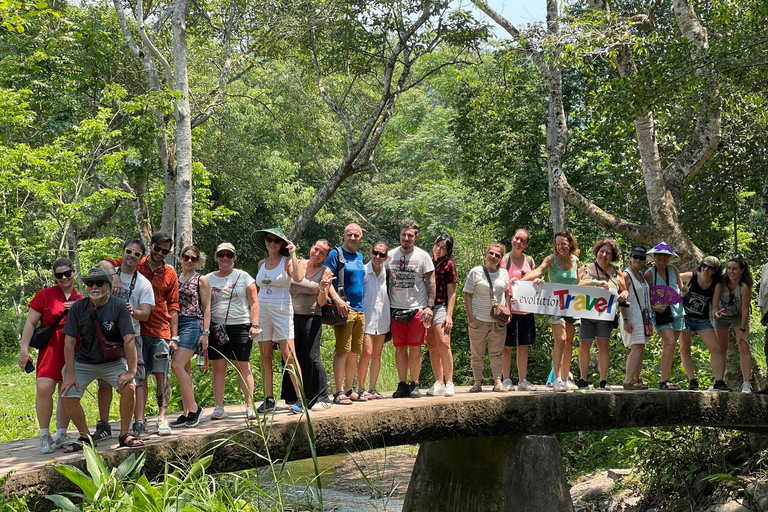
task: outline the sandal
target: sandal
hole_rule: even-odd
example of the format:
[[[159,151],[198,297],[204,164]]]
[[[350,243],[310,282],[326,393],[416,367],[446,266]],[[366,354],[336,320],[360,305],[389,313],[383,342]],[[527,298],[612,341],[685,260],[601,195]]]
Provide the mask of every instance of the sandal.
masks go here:
[[[374,388],[373,388],[368,391],[368,395],[369,394],[371,399],[382,399],[385,397],[380,393]]]
[[[93,444],[92,438],[89,436],[83,437],[85,436],[80,436],[77,441],[73,441],[71,444],[67,445],[65,449],[64,448],[64,453],[75,453],[83,450],[83,443],[89,443]]]
[[[145,442],[142,439],[136,438],[130,433],[127,433],[122,435],[118,438],[119,442],[119,447],[130,447],[128,448],[143,447]]]
[[[341,405],[352,405],[353,401],[342,392],[340,391],[332,395],[334,396],[333,401],[334,404]]]
[[[659,383],[659,389],[664,390],[680,390],[680,387],[674,385],[670,380],[666,380]]]
[[[482,387],[479,383],[475,383],[470,389],[469,392],[471,393],[475,393],[482,392]]]
[[[495,392],[509,392],[509,390],[503,386],[502,382],[501,381],[497,381],[494,386],[492,390]]]
[[[368,398],[357,393],[352,389],[348,390],[345,395],[353,401],[366,401],[369,399]]]
[[[369,393],[363,389],[362,389],[358,391],[358,396],[361,401],[365,401],[373,399],[374,397]]]

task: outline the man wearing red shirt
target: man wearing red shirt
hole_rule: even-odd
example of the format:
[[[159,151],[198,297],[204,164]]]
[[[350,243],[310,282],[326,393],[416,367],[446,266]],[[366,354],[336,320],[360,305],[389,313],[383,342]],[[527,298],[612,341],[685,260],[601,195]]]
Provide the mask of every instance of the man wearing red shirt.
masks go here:
[[[159,232],[152,236],[149,253],[138,265],[137,270],[151,282],[154,291],[155,305],[146,321],[141,322],[144,361],[147,373],[153,373],[156,379],[157,401],[159,410],[158,435],[171,435],[171,430],[166,417],[170,395],[169,378],[169,340],[178,340],[178,280],[175,270],[164,262],[173,245],[173,239],[165,233]],[[137,413],[133,427],[134,435],[140,438],[149,437],[144,416],[147,401],[148,385],[146,379],[142,386],[136,388]],[[102,260],[100,266],[113,274],[113,294],[122,296],[122,281],[113,268],[122,264],[122,258]]]

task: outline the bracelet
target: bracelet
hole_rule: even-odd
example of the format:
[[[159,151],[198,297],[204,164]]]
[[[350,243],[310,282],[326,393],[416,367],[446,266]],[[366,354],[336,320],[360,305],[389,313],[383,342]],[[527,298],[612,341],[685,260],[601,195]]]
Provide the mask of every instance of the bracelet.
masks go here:
[[[319,288],[319,292],[321,293],[325,293],[327,291],[327,287],[326,289]]]
[[[171,341],[177,341],[178,343],[179,339],[179,336],[172,336],[171,339]]]
[[[204,335],[209,336],[210,334],[211,333],[207,330],[201,332],[201,335]]]
[[[255,328],[258,329],[260,328],[258,324],[251,324],[251,328]]]
[[[745,332],[747,332],[747,329],[743,328],[740,327],[740,331]]]

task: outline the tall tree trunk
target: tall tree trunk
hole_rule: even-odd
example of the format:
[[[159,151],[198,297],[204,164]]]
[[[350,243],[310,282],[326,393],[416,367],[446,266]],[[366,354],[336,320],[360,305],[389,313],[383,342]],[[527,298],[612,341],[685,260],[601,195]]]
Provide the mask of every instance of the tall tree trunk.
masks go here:
[[[176,155],[177,159],[175,189],[176,228],[175,239],[176,255],[185,246],[192,243],[192,142],[187,65],[186,20],[189,7],[189,0],[177,0],[175,6],[172,19],[173,35],[173,48],[176,90],[181,93],[181,97],[174,105],[176,124]]]

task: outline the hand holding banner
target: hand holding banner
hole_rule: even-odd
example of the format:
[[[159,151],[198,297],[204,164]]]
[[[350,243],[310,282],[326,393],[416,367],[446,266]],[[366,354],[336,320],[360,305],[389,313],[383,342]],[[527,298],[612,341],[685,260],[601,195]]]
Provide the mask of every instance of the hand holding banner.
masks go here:
[[[614,319],[618,305],[616,290],[612,289],[607,290],[599,287],[545,283],[539,284],[534,284],[530,281],[515,281],[512,286],[512,295],[516,300],[512,309],[521,312],[574,317],[610,321]]]

